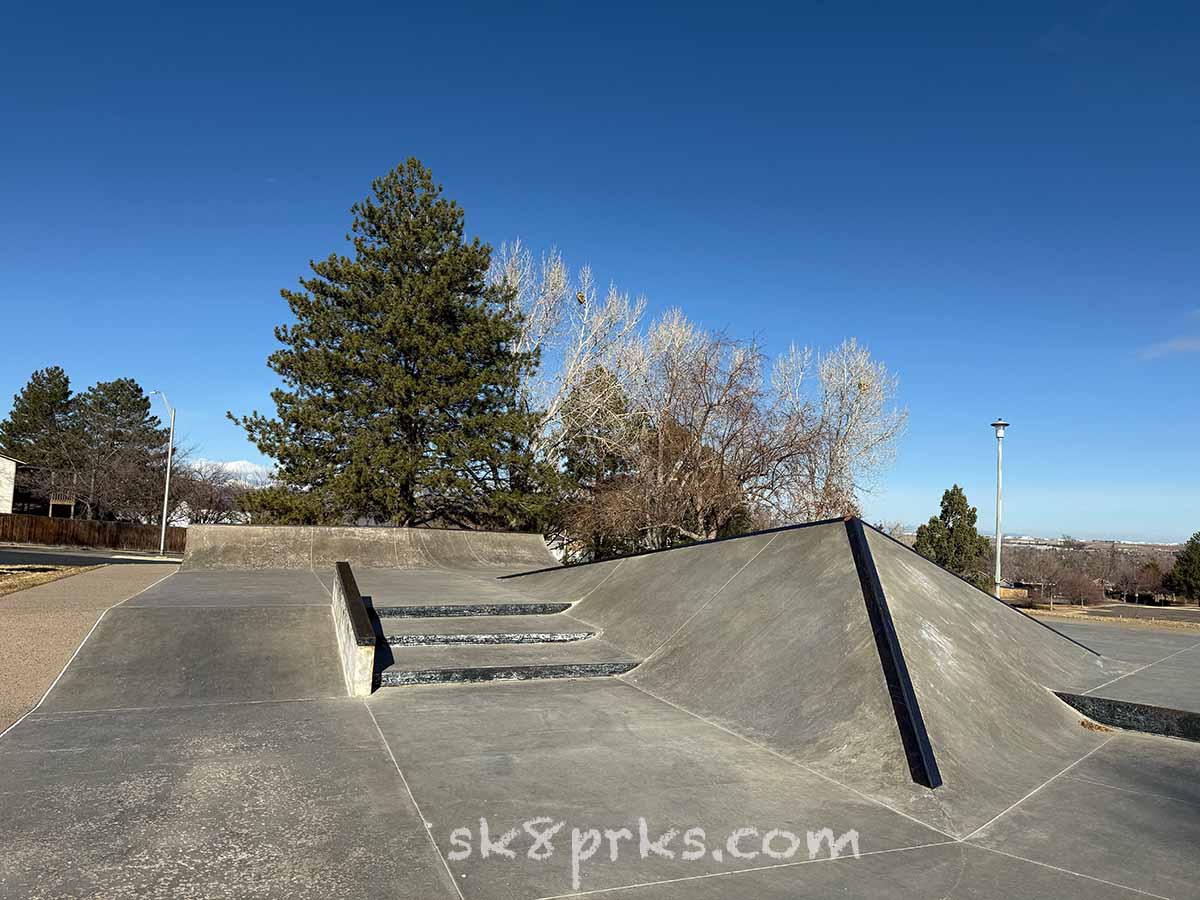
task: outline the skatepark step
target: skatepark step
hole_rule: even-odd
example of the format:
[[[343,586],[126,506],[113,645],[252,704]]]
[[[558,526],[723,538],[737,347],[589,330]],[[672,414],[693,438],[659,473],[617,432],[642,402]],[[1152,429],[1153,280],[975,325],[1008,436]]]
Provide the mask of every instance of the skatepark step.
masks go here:
[[[522,644],[572,642],[592,638],[597,633],[576,622],[553,615],[523,615],[519,616],[504,616],[408,618],[380,619],[385,641],[394,646],[412,646],[446,644]]]
[[[473,617],[488,616],[520,616],[553,614],[570,609],[570,603],[546,603],[530,602],[520,603],[444,604],[401,606],[374,606],[374,612],[381,618]]]
[[[455,643],[411,646],[398,645],[392,646],[393,662],[380,672],[380,687],[388,687],[423,684],[476,682],[480,681],[594,677],[620,675],[633,669],[640,661],[601,639],[591,638],[586,640],[536,643],[480,644]]]

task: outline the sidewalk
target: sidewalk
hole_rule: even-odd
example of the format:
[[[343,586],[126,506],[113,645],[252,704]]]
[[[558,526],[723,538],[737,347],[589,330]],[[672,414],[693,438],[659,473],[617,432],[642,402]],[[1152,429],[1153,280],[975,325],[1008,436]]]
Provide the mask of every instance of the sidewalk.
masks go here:
[[[0,733],[36,704],[56,678],[105,609],[130,597],[176,570],[177,565],[160,563],[132,563],[108,566],[0,597]]]
[[[0,543],[0,563],[13,564],[90,565],[109,563],[150,562],[177,564],[182,558],[182,554],[168,554],[163,558],[153,552],[80,547],[72,546]]]

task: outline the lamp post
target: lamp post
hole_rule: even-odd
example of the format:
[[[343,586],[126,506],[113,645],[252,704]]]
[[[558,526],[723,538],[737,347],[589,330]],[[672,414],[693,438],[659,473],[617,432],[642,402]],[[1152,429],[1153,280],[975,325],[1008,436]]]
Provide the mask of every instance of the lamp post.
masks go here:
[[[991,425],[995,430],[997,441],[996,509],[995,530],[995,560],[994,591],[997,598],[1001,598],[1001,561],[1002,539],[1001,521],[1002,503],[1002,443],[1008,423],[1001,418],[997,418]]]
[[[160,557],[165,555],[167,520],[170,484],[173,456],[173,438],[175,427],[175,410],[170,404],[164,392],[158,390],[150,392],[160,396],[170,415],[170,424],[166,472],[160,534]]]

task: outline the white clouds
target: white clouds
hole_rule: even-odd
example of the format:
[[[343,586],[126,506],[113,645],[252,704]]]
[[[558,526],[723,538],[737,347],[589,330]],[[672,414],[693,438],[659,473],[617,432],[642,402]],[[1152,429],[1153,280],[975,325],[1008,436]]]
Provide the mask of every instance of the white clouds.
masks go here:
[[[1158,359],[1182,353],[1200,352],[1200,337],[1181,337],[1159,342],[1142,349],[1139,353],[1139,357],[1144,360]],[[1200,311],[1196,311],[1199,316]]]

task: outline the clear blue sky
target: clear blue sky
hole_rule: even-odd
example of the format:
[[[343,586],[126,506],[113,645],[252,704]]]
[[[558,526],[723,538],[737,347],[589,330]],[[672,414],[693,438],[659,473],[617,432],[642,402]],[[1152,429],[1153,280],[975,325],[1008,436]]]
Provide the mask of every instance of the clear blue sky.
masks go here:
[[[519,236],[536,249],[557,244],[571,263],[590,262],[601,279],[647,295],[653,312],[675,304],[706,325],[762,338],[773,351],[795,342],[827,347],[855,335],[898,374],[912,420],[897,462],[866,508],[872,518],[918,523],[934,512],[945,486],[962,483],[990,530],[995,446],[988,422],[1006,416],[1006,532],[1180,540],[1200,527],[1200,170],[1200,10],[1195,3],[992,3],[903,4],[807,3],[715,9],[606,4],[460,8],[369,3],[178,9],[158,4],[10,5],[0,37],[0,328],[0,415],[33,369],[59,363],[79,386],[128,374],[172,397],[184,437],[209,459],[261,459],[223,412],[269,408],[271,331],[287,311],[277,292],[304,274],[307,261],[341,248],[350,206],[374,177],[410,154],[421,158],[467,211],[469,229],[494,244]]]

